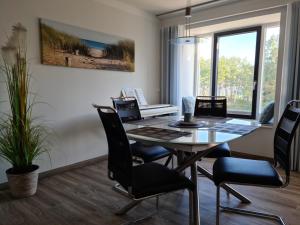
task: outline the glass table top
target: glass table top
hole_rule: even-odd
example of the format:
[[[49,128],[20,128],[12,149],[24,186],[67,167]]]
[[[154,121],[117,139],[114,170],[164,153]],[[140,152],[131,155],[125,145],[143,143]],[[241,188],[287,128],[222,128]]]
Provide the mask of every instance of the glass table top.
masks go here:
[[[133,134],[127,133],[128,138],[134,140],[142,140],[155,142],[162,143],[168,143],[188,145],[201,145],[214,144],[214,145],[230,141],[245,135],[252,132],[257,129],[260,125],[257,121],[251,120],[238,119],[226,118],[212,118],[210,117],[193,119],[204,124],[201,128],[175,128],[168,125],[182,119],[181,117],[157,117],[159,118],[154,118],[142,120],[124,124],[124,127],[126,131],[139,128],[146,126],[171,130],[181,131],[191,133],[188,135],[173,139],[167,140],[163,138],[151,137],[151,135],[143,135]]]

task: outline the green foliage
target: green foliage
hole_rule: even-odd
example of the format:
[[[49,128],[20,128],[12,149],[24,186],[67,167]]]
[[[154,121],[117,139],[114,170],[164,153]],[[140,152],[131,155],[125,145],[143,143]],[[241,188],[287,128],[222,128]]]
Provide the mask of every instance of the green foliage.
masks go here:
[[[219,58],[218,71],[218,88],[219,92],[218,95],[222,95],[227,97],[228,101],[228,107],[232,110],[239,110],[248,111],[251,109],[252,97],[253,73],[253,66],[247,60],[236,57],[232,57],[228,58],[224,57]]]
[[[253,71],[254,67],[247,60],[236,57],[220,57],[218,63],[218,95],[225,95],[228,99],[228,108],[231,110],[246,111],[250,111],[252,106]],[[261,107],[264,108],[269,102],[274,101],[276,81],[278,48],[278,36],[274,35],[265,43],[265,54],[263,67],[262,86],[262,100]],[[210,95],[211,79],[211,61],[208,59],[200,58],[199,66],[200,70],[199,82],[200,86],[200,95]]]
[[[8,93],[10,107],[11,113],[4,116],[0,121],[0,157],[4,158],[10,163],[11,163],[15,172],[26,172],[31,167],[33,160],[37,158],[42,153],[46,151],[44,144],[45,130],[42,126],[35,124],[32,118],[32,112],[33,102],[30,102],[29,97],[29,90],[30,76],[27,70],[27,66],[26,55],[21,57],[20,49],[17,49],[16,63],[12,65],[9,64],[3,59],[3,65],[0,67],[5,80]]]
[[[73,54],[77,51],[79,51],[79,54],[87,56],[89,56],[89,47],[82,43],[81,43],[80,39],[71,35],[58,31],[47,25],[41,23],[41,31],[42,45],[47,46],[52,49],[58,49],[66,51]]]
[[[278,37],[277,35],[273,35],[269,40],[267,40],[265,47],[265,53],[264,60],[263,75],[262,84],[264,88],[262,94],[262,108],[266,107],[267,104],[273,101],[274,101],[275,90],[276,84],[277,64],[278,54]]]
[[[211,71],[210,60],[202,58],[200,58],[200,73],[199,80],[200,88],[200,92],[199,94],[203,96],[207,96],[210,95],[210,90],[211,86],[210,77]]]

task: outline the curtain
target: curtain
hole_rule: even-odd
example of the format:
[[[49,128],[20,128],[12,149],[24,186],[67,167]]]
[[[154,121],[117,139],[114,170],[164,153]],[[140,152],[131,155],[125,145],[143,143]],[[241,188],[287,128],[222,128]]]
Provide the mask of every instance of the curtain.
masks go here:
[[[289,42],[288,50],[287,65],[287,72],[286,95],[286,103],[293,99],[300,99],[300,40],[300,2],[294,2],[287,7],[289,7],[290,25],[289,29],[290,33],[288,38]],[[298,129],[292,146],[291,155],[291,169],[296,171],[300,171],[300,129]]]
[[[161,103],[172,104],[178,106],[181,112],[182,97],[193,96],[194,94],[194,75],[195,71],[194,69],[196,44],[176,44],[175,38],[179,36],[183,36],[185,30],[183,25],[179,25],[172,27],[162,28],[161,33]]]
[[[178,36],[178,26],[174,26],[170,27],[166,27],[161,29],[161,89],[161,103],[168,104],[179,105],[179,74],[177,66],[178,66],[178,46],[172,43]]]

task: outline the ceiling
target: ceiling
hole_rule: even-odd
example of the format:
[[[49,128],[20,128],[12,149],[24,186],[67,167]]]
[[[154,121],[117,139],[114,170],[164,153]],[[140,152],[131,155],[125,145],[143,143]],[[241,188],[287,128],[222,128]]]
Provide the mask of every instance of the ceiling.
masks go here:
[[[197,36],[217,32],[236,29],[238,28],[254,26],[259,25],[275,23],[279,23],[280,19],[280,13],[274,13],[276,14],[271,14],[267,15],[254,17],[227,22],[206,26],[200,26],[196,28],[191,29],[191,35]]]
[[[199,4],[200,3],[208,2],[211,0],[118,0],[122,2],[129,4],[141,9],[149,12],[156,15],[159,14],[169,11],[178,9],[183,8],[187,6],[187,2],[191,2],[191,5]]]

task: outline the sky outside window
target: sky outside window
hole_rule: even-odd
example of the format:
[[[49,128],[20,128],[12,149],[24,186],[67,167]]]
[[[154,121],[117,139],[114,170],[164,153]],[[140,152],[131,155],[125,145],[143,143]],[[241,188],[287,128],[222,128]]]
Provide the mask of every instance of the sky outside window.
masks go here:
[[[255,61],[255,55],[256,39],[257,35],[255,31],[250,33],[240,34],[227,36],[219,39],[219,57],[223,56],[227,58],[234,57],[238,57],[242,59],[246,59],[251,65],[254,65]]]

